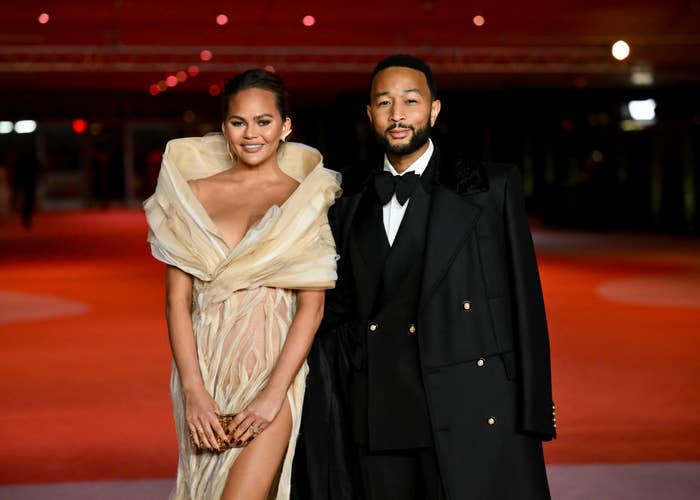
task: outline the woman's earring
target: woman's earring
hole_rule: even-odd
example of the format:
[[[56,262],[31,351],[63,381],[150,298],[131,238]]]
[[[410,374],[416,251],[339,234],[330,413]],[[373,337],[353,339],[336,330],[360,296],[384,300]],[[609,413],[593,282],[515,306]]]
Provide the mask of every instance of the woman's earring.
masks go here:
[[[229,141],[225,141],[226,143],[226,148],[229,156],[232,163],[235,163],[235,158],[231,151]]]
[[[291,134],[292,130],[290,129],[288,130],[282,134],[281,139],[282,142],[286,142],[288,136]]]

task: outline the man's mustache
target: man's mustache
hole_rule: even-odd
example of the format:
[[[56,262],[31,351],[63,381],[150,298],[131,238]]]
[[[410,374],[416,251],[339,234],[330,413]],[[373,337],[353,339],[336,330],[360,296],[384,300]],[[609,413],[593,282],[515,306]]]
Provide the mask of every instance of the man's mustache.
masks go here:
[[[394,123],[384,131],[387,132],[387,133],[397,128],[405,129],[409,129],[415,133],[415,130],[413,126],[405,124],[398,123]]]

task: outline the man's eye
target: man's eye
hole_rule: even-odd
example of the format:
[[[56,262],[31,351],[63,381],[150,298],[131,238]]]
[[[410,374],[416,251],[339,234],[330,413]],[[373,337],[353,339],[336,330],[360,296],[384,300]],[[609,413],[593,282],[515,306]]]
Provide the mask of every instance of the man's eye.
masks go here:
[[[407,103],[412,104],[414,104],[418,102],[416,99],[409,99],[408,98]]]
[[[376,104],[379,106],[384,106],[389,104],[389,101],[387,100],[382,100],[384,101],[380,101]]]

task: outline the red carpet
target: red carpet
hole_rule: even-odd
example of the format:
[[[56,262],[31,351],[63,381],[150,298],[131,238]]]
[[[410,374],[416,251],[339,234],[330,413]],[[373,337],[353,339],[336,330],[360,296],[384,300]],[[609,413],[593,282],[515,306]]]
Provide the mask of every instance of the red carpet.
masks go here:
[[[144,218],[138,210],[40,215],[29,233],[13,224],[0,228],[0,340],[0,483],[42,482],[174,476],[177,456],[168,389],[170,357],[163,317],[163,267],[149,256]],[[700,285],[700,242],[676,239],[630,237],[635,241],[592,235],[559,236],[550,232],[538,233],[538,247],[551,331],[559,439],[545,446],[548,463],[671,461],[700,460],[700,402],[698,380],[700,365],[700,309],[688,295]],[[635,292],[632,303],[615,300],[614,293],[625,293],[625,280],[642,289],[647,277],[650,284],[643,301]],[[16,310],[14,299],[24,297],[34,310]],[[672,306],[674,289],[687,300],[682,307]],[[598,287],[610,282],[611,296],[597,293]],[[42,319],[31,320],[32,311],[39,317],[42,302],[47,304]],[[653,301],[659,278],[667,284]],[[3,321],[2,311],[14,321]],[[59,314],[65,302],[65,315]]]

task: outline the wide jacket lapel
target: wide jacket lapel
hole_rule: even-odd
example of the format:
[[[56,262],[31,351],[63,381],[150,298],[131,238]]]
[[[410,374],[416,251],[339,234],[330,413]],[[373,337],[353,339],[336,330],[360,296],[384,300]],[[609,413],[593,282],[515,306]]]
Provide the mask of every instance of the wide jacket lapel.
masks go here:
[[[363,194],[354,217],[350,234],[349,249],[355,281],[357,302],[359,311],[362,317],[366,317],[370,314],[382,276],[382,271],[386,257],[390,249],[383,223],[382,208],[377,201],[373,190],[369,189]]]
[[[470,233],[480,214],[481,208],[470,201],[470,197],[462,196],[440,185],[434,185],[428,225],[422,282],[419,309],[423,307],[447,272],[461,247],[466,243]]]

